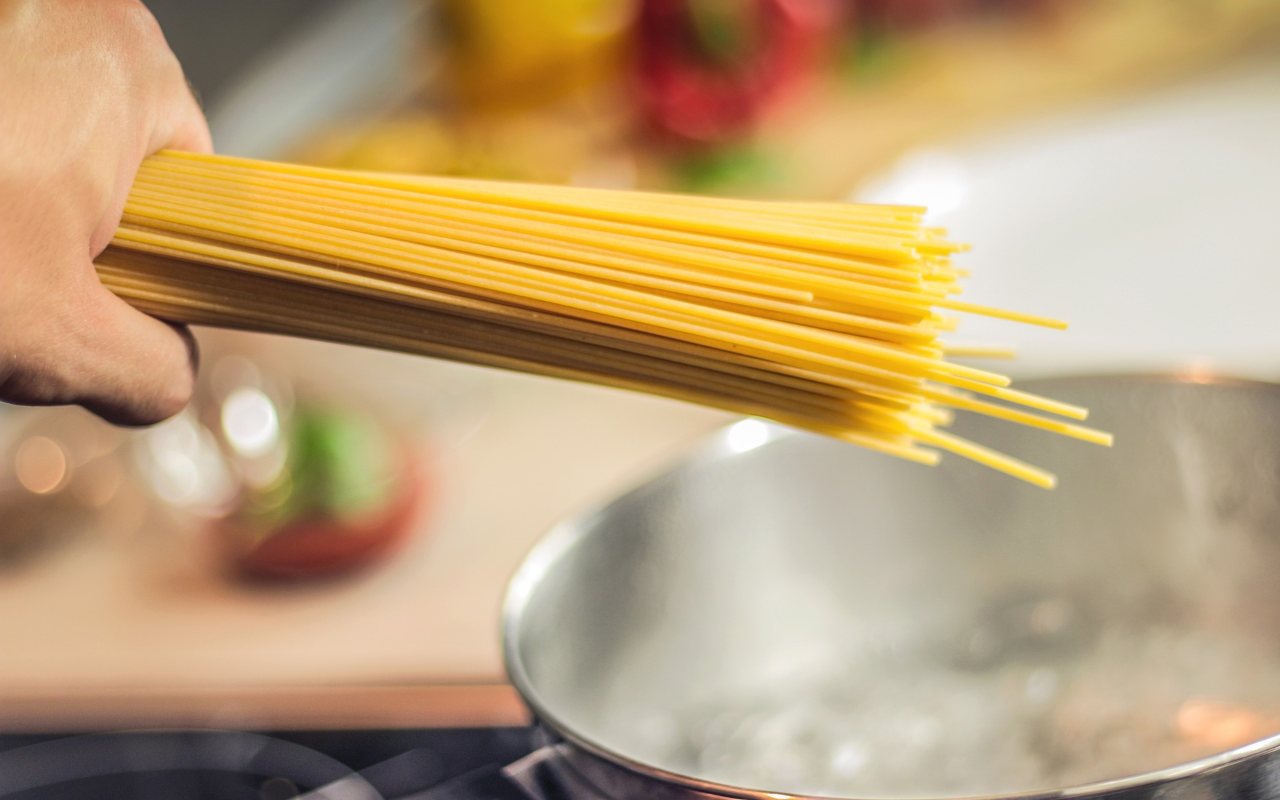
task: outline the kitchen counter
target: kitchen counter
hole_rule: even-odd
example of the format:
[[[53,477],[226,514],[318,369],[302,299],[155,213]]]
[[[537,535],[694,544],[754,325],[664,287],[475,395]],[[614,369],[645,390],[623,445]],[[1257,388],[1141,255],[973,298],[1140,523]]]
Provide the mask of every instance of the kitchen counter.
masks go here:
[[[184,527],[150,528],[124,542],[90,534],[0,582],[0,727],[11,729],[187,724],[247,726],[489,724],[518,721],[524,713],[503,679],[498,628],[500,603],[506,581],[528,549],[555,522],[609,497],[671,461],[729,416],[706,409],[612,390],[456,366],[485,385],[478,414],[456,416],[433,441],[439,476],[419,532],[405,551],[377,569],[337,582],[295,587],[253,586],[228,579],[214,566],[200,536]],[[294,341],[288,352],[327,365],[342,357],[374,362],[368,369],[411,382],[433,365],[425,360]]]

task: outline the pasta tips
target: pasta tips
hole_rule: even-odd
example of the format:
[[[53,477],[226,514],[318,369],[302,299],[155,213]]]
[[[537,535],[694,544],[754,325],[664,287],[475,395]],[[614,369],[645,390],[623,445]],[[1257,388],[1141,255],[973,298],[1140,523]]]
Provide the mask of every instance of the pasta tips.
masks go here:
[[[221,156],[163,152],[146,160],[137,177],[115,240],[96,262],[102,283],[139,309],[173,321],[275,333],[381,348],[641,391],[762,417],[926,464],[948,451],[1045,487],[1054,484],[1049,473],[943,431],[955,410],[982,414],[1099,444],[1110,444],[1109,435],[1056,417],[1083,419],[1084,409],[1009,388],[1008,377],[947,359],[947,355],[1010,355],[1005,348],[942,341],[957,321],[941,311],[992,316],[1023,324],[1066,327],[1058,321],[957,300],[966,271],[951,265],[951,255],[964,249],[922,222],[923,208],[904,206],[755,201],[447,178],[349,172]]]

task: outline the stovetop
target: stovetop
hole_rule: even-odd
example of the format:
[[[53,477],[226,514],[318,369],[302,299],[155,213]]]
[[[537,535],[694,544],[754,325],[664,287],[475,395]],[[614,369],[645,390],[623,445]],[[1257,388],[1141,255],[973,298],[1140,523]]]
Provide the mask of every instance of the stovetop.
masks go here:
[[[561,800],[552,786],[512,791],[509,783],[498,779],[501,768],[531,754],[537,747],[535,730],[530,728],[257,732],[219,731],[136,731],[104,734],[0,735],[0,800],[290,800],[450,800],[458,798],[526,796],[538,800]]]

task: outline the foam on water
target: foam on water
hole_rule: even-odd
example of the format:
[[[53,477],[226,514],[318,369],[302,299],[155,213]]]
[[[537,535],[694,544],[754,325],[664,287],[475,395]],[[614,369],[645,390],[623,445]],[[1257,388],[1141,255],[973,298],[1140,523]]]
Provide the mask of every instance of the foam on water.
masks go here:
[[[1280,731],[1280,671],[1274,644],[1175,627],[1129,628],[1091,624],[1062,598],[1021,603],[997,615],[998,626],[974,628],[952,642],[922,646],[906,652],[854,657],[822,678],[745,695],[715,697],[637,726],[638,746],[666,767],[729,784],[767,790],[829,795],[896,797],[1026,791],[1068,786],[1137,774],[1207,756]]]

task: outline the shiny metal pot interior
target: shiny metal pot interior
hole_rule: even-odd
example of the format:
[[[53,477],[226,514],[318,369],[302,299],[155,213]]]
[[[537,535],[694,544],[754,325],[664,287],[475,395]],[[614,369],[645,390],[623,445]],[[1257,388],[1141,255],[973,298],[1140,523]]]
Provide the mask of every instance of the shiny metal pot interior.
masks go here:
[[[1038,382],[1034,390],[1091,407],[1091,422],[1118,435],[1111,451],[981,418],[958,421],[957,431],[1058,472],[1061,487],[1048,493],[952,458],[936,469],[904,463],[833,441],[751,423],[721,432],[692,460],[593,513],[559,527],[532,553],[511,584],[504,623],[508,673],[538,718],[565,741],[566,764],[611,797],[768,796],[791,793],[873,796],[1086,796],[1179,798],[1280,797],[1280,740],[1269,727],[1280,701],[1280,601],[1280,386],[1114,376]],[[704,765],[678,752],[691,729],[714,727],[711,708],[742,726],[752,704],[823,706],[839,722],[846,697],[873,698],[890,709],[921,702],[942,726],[911,770],[923,779],[901,787],[880,780],[865,791],[815,787],[801,756],[792,785],[754,785],[736,779],[755,765]],[[1098,765],[1081,765],[1071,789],[1020,773],[954,778],[956,754],[973,760],[973,744],[999,749],[1015,736],[989,732],[1038,701],[1027,687],[1057,680],[1110,646],[1109,667],[1065,686],[1086,709],[1054,720],[1066,745],[1098,748]],[[1139,751],[1135,769],[1107,775],[1105,761],[1134,736],[1179,734],[1194,737],[1210,731],[1191,760],[1164,764]],[[948,710],[947,683],[985,670],[1010,678],[964,687],[979,703]],[[1246,718],[1231,729],[1231,708],[1186,705],[1244,692]],[[1171,699],[1178,717],[1117,726],[1150,699],[1162,714]]]

